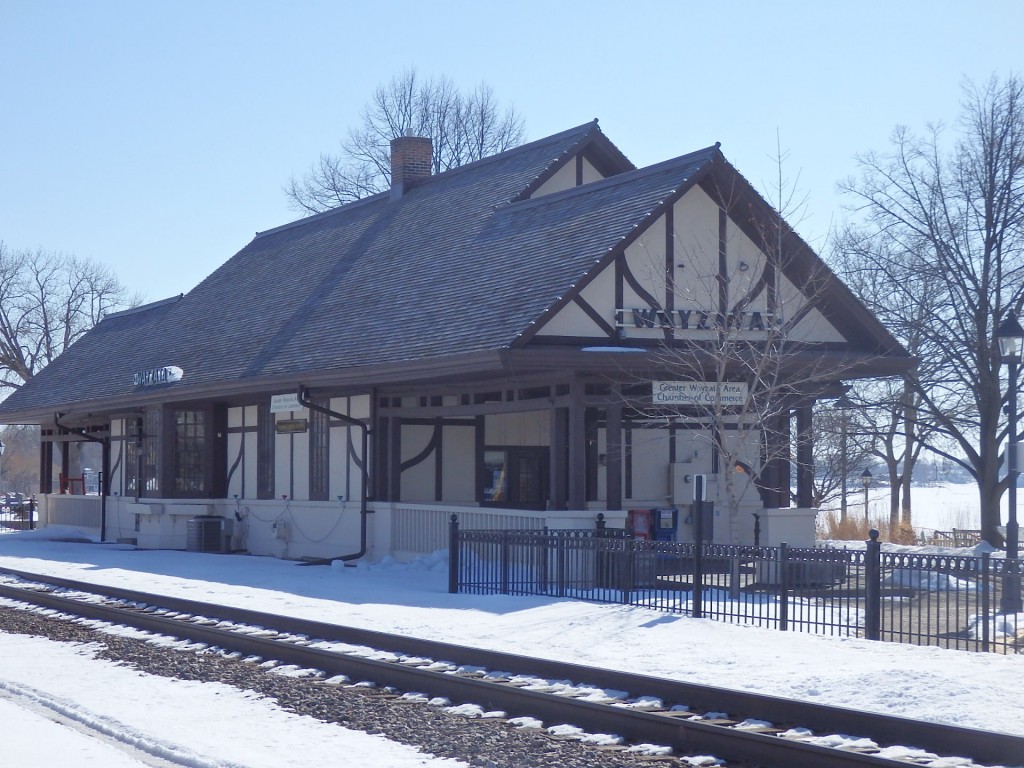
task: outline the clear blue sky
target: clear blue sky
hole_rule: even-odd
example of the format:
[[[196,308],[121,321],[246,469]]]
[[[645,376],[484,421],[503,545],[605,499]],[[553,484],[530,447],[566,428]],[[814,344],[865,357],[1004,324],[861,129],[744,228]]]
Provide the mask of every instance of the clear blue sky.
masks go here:
[[[895,124],[923,129],[930,120],[955,123],[964,77],[979,81],[1024,71],[1019,34],[1024,27],[1024,1],[906,2],[607,2],[602,0],[363,2],[228,0],[156,2],[0,0],[0,238],[10,247],[65,251],[109,264],[128,286],[152,300],[187,291],[250,240],[254,233],[296,219],[281,190],[291,175],[299,175],[324,151],[333,151],[377,84],[413,65],[424,75],[446,74],[465,89],[486,80],[503,102],[513,102],[526,119],[528,139],[541,137],[598,118],[605,133],[639,166],[650,164],[720,141],[725,155],[762,191],[775,177],[776,134],[789,155],[785,170],[809,200],[798,229],[814,243],[843,215],[834,184],[855,171],[854,154],[884,147]]]

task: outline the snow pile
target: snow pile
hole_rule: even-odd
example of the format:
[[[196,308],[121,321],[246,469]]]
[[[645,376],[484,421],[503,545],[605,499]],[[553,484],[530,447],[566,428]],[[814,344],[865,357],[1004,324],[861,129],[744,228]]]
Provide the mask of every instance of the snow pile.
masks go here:
[[[976,582],[959,579],[947,574],[929,571],[923,571],[912,569],[895,569],[883,579],[883,585],[891,587],[903,587],[925,592],[976,591],[980,590],[980,585]]]

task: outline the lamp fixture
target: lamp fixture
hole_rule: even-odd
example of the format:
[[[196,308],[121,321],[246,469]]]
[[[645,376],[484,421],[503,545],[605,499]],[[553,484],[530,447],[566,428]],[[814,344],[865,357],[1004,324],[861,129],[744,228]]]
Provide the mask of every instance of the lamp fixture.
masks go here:
[[[995,335],[999,345],[1001,358],[1005,360],[1011,360],[1020,361],[1022,354],[1022,345],[1024,345],[1024,330],[1014,315],[1009,314],[997,328]]]

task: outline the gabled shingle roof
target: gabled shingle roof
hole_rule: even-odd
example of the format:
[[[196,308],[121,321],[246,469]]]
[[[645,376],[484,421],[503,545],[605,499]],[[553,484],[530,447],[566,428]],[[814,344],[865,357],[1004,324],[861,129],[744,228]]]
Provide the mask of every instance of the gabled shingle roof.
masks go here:
[[[258,382],[502,350],[517,344],[587,273],[641,229],[658,208],[722,157],[716,146],[637,171],[603,135],[593,122],[436,176],[415,185],[398,201],[385,193],[262,233],[190,292],[179,299],[108,317],[0,406],[0,417],[99,404],[126,403],[138,396],[131,379],[135,372],[171,365],[184,369],[184,379],[173,386],[175,400],[198,396],[241,381]],[[577,152],[584,152],[614,176],[576,188],[531,199],[521,199]]]
[[[180,300],[110,316],[0,405],[9,414],[86,402],[132,397],[134,372],[173,364],[186,372],[174,395],[187,398],[190,386],[340,369],[501,348],[510,344],[604,249],[591,254],[586,248],[603,237],[578,231],[591,223],[582,208],[574,222],[557,220],[565,209],[547,202],[513,214],[510,202],[578,150],[595,152],[613,170],[628,171],[633,167],[601,133],[595,121],[439,175],[417,185],[396,202],[385,193],[262,233]],[[586,247],[568,247],[574,232],[586,235]],[[604,227],[604,238],[615,238],[611,224]]]

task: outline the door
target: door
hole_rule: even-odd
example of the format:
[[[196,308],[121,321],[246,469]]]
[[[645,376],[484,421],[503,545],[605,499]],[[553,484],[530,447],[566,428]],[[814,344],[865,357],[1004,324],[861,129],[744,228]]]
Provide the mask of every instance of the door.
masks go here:
[[[548,500],[549,466],[548,447],[490,447],[484,451],[481,505],[541,510],[546,508]]]

